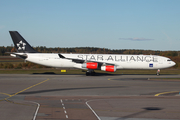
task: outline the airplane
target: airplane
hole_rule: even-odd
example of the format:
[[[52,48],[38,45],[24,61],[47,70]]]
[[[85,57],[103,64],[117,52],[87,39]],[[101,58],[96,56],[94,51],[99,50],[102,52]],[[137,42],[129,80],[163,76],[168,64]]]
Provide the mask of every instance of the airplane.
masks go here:
[[[95,74],[94,70],[100,70],[110,72],[115,72],[116,70],[123,69],[148,69],[152,70],[153,69],[157,69],[157,73],[155,74],[159,75],[160,71],[160,69],[163,69],[171,67],[175,65],[176,63],[174,62],[169,58],[163,56],[153,55],[137,55],[117,54],[81,54],[53,53],[40,53],[35,50],[17,31],[9,31],[17,52],[11,53],[10,55],[14,57],[18,57],[27,61],[38,64],[51,67],[60,68],[75,68],[85,70],[87,70],[86,75],[93,75]]]

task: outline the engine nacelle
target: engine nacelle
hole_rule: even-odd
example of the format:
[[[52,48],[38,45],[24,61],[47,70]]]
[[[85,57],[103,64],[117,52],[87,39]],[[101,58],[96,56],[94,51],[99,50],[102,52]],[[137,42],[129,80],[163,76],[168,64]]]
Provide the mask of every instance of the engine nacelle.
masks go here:
[[[94,62],[87,62],[89,63],[84,63],[82,64],[82,68],[95,69],[99,68],[98,67],[98,63]]]
[[[101,70],[109,72],[115,72],[116,70],[116,66],[110,65],[106,65],[108,66],[101,66]]]

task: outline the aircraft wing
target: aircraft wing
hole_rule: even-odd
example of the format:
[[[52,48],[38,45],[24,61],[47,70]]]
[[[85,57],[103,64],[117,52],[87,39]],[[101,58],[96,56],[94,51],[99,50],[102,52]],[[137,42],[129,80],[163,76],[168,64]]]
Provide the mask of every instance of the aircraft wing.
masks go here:
[[[98,63],[98,65],[99,67],[103,65],[110,65],[115,66],[115,64],[108,63],[96,61],[85,60],[72,58],[67,58],[60,54],[58,54],[60,58],[65,59],[72,60],[72,62],[84,64],[83,63],[91,62]]]

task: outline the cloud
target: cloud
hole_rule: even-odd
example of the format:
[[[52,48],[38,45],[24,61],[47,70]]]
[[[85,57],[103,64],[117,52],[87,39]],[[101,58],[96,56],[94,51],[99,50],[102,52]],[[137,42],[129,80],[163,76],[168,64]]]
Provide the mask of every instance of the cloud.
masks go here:
[[[155,40],[153,39],[143,38],[139,38],[138,37],[134,38],[119,38],[119,40],[125,40],[138,41],[146,41]]]

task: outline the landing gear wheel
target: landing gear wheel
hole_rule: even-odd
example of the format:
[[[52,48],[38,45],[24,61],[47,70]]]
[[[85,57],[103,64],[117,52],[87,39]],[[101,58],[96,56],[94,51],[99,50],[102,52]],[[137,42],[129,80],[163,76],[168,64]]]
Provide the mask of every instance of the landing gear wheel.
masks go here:
[[[86,74],[86,76],[89,76],[90,74],[91,73],[87,71]]]
[[[92,70],[88,70],[86,73],[86,76],[94,76],[95,74],[96,73]]]

